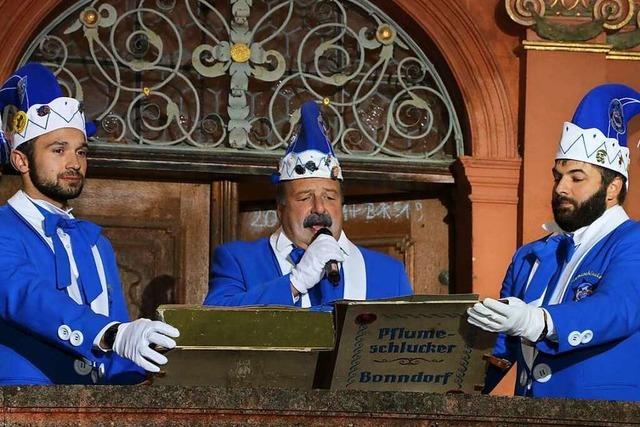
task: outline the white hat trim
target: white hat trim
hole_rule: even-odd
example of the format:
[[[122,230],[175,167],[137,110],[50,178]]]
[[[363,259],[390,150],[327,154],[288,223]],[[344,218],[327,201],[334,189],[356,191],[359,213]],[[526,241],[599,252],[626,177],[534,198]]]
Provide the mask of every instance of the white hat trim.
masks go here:
[[[327,178],[343,180],[340,164],[335,156],[316,150],[307,150],[299,153],[291,152],[285,155],[281,160],[279,169],[280,177],[280,181],[308,178]],[[314,171],[308,170],[305,166],[308,162],[311,162],[318,168]],[[295,171],[297,165],[304,167],[304,173],[300,174]]]
[[[562,136],[556,156],[556,160],[564,159],[582,161],[616,171],[628,179],[629,152],[629,148],[620,146],[617,139],[606,137],[599,128],[595,128],[583,129],[573,123],[565,122]]]
[[[23,143],[44,134],[63,128],[71,128],[81,130],[86,138],[85,119],[84,114],[79,110],[80,102],[74,98],[64,97],[59,97],[47,104],[35,104],[31,106],[26,113],[27,118],[27,122],[22,132],[16,132],[11,134],[11,141],[12,149],[16,148]],[[49,109],[49,113],[42,116],[38,114],[38,109],[46,105]],[[10,128],[10,132],[15,131]]]

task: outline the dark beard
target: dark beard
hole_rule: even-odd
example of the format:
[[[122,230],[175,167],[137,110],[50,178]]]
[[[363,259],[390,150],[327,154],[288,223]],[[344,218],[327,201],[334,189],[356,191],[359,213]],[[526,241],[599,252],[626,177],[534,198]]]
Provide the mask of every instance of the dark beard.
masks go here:
[[[37,166],[34,164],[29,170],[29,175],[32,182],[35,187],[40,193],[49,198],[64,205],[67,201],[78,197],[82,191],[84,183],[84,179],[77,188],[72,186],[65,188],[58,183],[61,176],[65,175],[69,176],[74,174],[69,172],[64,174],[60,174],[55,181],[47,180],[40,177],[37,173]],[[76,173],[76,176],[81,176],[80,173]]]
[[[589,225],[601,216],[606,211],[606,186],[601,186],[599,190],[583,203],[579,204],[574,200],[566,197],[560,196],[554,193],[552,199],[552,207],[555,221],[561,229],[567,232],[572,232]],[[571,210],[559,207],[559,203],[564,201],[569,201],[574,208]]]

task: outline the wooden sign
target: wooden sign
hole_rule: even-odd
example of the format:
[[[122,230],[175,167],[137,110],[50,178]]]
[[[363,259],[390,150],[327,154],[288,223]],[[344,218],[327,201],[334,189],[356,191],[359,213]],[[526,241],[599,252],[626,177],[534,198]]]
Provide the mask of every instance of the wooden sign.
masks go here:
[[[478,300],[476,295],[435,295],[431,296],[416,296],[403,299],[380,301],[342,301],[336,304],[336,315],[338,343],[331,385],[332,389],[368,390],[385,391],[390,390],[432,392],[441,393],[453,391],[471,393],[480,391],[484,382],[485,364],[482,357],[484,353],[491,353],[495,340],[495,334],[486,333],[466,323],[466,309]]]

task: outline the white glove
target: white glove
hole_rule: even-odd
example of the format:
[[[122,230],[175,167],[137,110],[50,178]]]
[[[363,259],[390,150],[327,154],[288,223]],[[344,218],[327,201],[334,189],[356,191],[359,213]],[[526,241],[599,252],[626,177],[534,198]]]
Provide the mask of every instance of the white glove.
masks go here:
[[[328,261],[333,260],[340,262],[344,261],[344,255],[336,239],[331,236],[321,234],[309,245],[299,263],[292,269],[290,277],[291,283],[300,294],[305,294],[319,282],[325,273],[325,266]]]
[[[478,302],[472,307],[467,310],[468,318],[469,323],[487,331],[494,332],[503,332],[511,336],[518,336],[534,342],[538,340],[545,327],[545,318],[543,309],[525,303],[520,299],[513,297],[506,298],[508,304],[487,297],[482,303]]]
[[[113,344],[113,351],[122,357],[130,360],[139,366],[150,372],[159,372],[160,368],[156,365],[163,365],[167,363],[167,358],[150,347],[151,344],[159,345],[168,349],[174,348],[176,344],[174,340],[168,337],[176,338],[180,335],[178,329],[166,323],[159,321],[152,321],[144,318],[129,322],[120,324]]]

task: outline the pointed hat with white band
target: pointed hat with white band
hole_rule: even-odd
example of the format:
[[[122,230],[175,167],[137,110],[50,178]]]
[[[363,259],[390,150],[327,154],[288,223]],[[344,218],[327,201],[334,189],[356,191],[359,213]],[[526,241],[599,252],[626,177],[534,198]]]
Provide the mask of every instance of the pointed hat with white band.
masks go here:
[[[343,178],[340,165],[332,147],[326,126],[322,118],[318,105],[313,101],[307,101],[301,106],[299,123],[292,135],[286,152],[279,165],[279,171],[272,176],[273,183],[277,183],[283,181],[308,178],[328,178],[342,180]]]
[[[86,123],[83,111],[83,103],[75,99],[64,96],[55,76],[47,67],[38,63],[28,63],[14,72],[0,88],[0,111],[10,104],[18,108],[8,126],[7,133],[11,142],[11,149],[15,149],[22,144],[48,132],[63,128],[71,128],[80,130],[87,136],[92,136],[95,131],[95,126],[92,122]]]
[[[565,122],[559,147],[556,156],[557,160],[565,159],[582,161],[615,171],[619,173],[628,179],[628,168],[630,160],[629,151],[627,144],[627,125],[630,119],[640,112],[640,93],[625,85],[619,84],[605,84],[596,87],[587,93],[578,106],[571,122]]]

